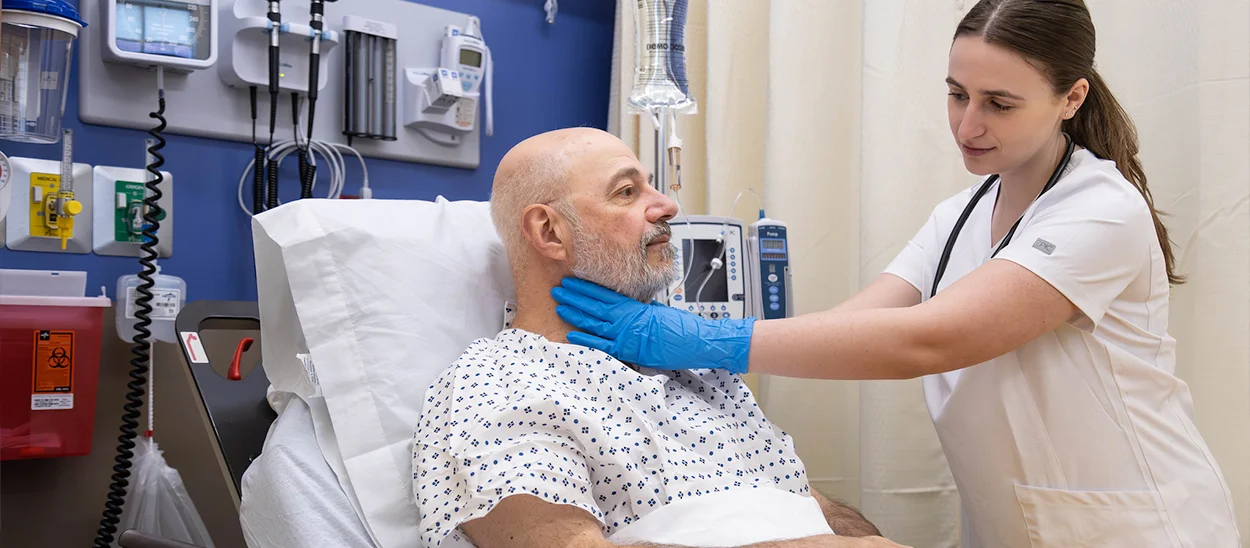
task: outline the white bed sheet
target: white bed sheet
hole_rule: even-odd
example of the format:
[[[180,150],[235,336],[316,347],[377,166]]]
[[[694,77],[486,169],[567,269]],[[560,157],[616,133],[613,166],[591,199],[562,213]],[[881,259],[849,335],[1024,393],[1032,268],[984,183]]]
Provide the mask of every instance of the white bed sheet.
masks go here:
[[[291,394],[270,394],[270,401],[279,414],[270,431],[261,455],[249,467],[243,476],[240,521],[248,548],[362,547],[377,548],[323,453],[314,430],[313,412],[307,403]],[[813,498],[775,489],[745,489],[707,495],[661,507],[634,524],[617,532],[610,540],[617,543],[652,543],[722,547],[832,533]],[[452,538],[443,543],[444,548],[473,548],[466,538]]]
[[[243,477],[240,519],[244,536],[249,548],[292,548],[337,546],[374,547],[374,543],[323,454],[316,437],[312,413],[308,405],[298,397],[289,397],[285,403],[271,428],[261,455],[248,468]]]

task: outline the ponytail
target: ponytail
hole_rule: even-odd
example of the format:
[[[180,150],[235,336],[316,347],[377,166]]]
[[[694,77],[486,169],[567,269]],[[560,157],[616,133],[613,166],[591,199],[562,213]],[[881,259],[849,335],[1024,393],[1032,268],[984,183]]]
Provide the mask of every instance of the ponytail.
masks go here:
[[[1175,272],[1175,259],[1170,238],[1148,187],[1145,172],[1138,157],[1139,145],[1137,133],[1132,120],[1113,95],[1109,87],[1096,70],[1092,70],[1086,78],[1090,86],[1086,99],[1073,118],[1063,122],[1063,130],[1073,137],[1074,142],[1101,158],[1113,161],[1124,176],[1143,196],[1151,212],[1155,229],[1164,258],[1170,284],[1182,284],[1186,279]]]

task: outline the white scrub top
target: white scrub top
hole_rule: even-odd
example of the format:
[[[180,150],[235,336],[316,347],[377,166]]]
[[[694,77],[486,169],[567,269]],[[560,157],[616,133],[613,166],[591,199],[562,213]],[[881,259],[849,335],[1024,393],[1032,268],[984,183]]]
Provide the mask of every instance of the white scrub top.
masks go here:
[[[1174,376],[1175,342],[1168,334],[1169,281],[1149,210],[1142,196],[1111,163],[1079,148],[1062,178],[1028,208],[1010,243],[995,258],[1017,263],[1050,283],[1081,311],[1063,325],[1012,352],[976,366],[922,378],[925,398],[963,502],[965,547],[1236,547],[1238,540],[1230,492],[1218,466],[1195,424],[1188,385]],[[927,300],[939,258],[955,223],[981,182],[938,205],[925,225],[886,270],[915,286]],[[939,291],[992,259],[991,220],[997,189],[991,187],[966,222],[951,255]]]

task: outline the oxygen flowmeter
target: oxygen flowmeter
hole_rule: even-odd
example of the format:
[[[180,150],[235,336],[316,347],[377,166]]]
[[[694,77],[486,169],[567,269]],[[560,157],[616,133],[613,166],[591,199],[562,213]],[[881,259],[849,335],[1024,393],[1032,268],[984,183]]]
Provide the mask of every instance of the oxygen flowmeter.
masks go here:
[[[66,250],[66,242],[73,235],[74,217],[82,213],[83,205],[76,198],[73,185],[72,140],[71,130],[65,129],[62,141],[62,152],[60,184],[55,196],[46,196],[44,204],[44,220],[50,230],[56,233],[60,240],[60,246],[62,250]]]
[[[4,224],[6,245],[13,250],[82,254],[91,253],[92,223],[77,218],[91,213],[93,205],[91,168],[88,164],[72,163],[73,145],[70,130],[61,130],[62,158],[58,160],[12,157],[8,161],[7,185],[0,185],[0,195],[8,191],[11,202]]]
[[[84,212],[84,205],[75,192],[75,180],[84,170],[72,162],[73,147],[71,129],[62,129],[62,157],[59,163],[47,160],[13,159],[14,180],[29,181],[27,201],[30,220],[11,220],[7,229],[8,244],[12,249],[26,250],[83,252],[77,245],[71,250],[68,245],[72,241],[78,244],[84,235],[75,233],[75,217]],[[85,234],[89,240],[90,231]]]
[[[789,249],[786,223],[765,217],[761,209],[760,219],[750,225],[748,231],[748,256],[751,262],[752,307],[754,317],[762,320],[792,317],[794,313]]]

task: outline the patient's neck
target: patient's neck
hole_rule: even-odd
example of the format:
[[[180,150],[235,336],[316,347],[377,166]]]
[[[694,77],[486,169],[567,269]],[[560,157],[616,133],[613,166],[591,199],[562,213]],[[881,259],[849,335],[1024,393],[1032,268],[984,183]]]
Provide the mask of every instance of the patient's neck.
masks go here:
[[[551,289],[559,284],[562,274],[553,272],[536,272],[537,268],[520,275],[514,275],[517,293],[517,312],[511,327],[540,335],[553,342],[566,343],[571,327],[556,314],[556,303],[550,293]]]

